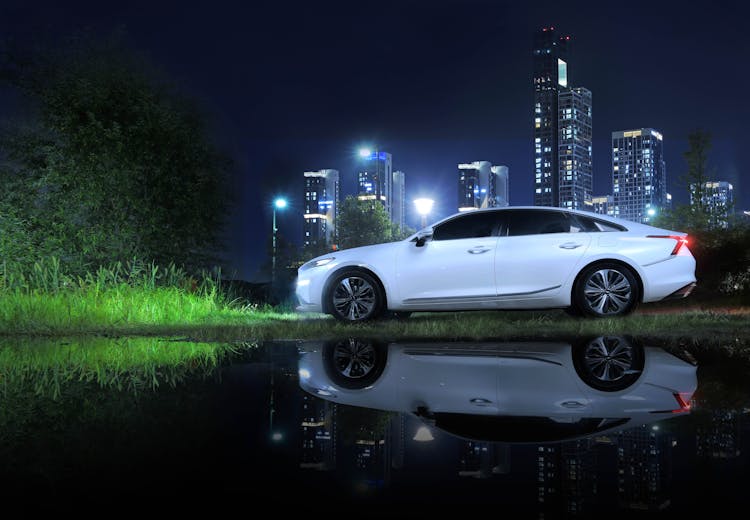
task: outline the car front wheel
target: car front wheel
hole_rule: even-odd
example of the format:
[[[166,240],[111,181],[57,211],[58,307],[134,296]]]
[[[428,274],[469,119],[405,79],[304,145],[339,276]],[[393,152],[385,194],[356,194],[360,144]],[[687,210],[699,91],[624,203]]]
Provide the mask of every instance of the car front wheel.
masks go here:
[[[385,300],[380,284],[373,276],[366,272],[358,270],[347,270],[335,276],[331,284],[327,294],[328,307],[332,315],[338,320],[348,322],[363,322],[379,317],[382,313]]]
[[[387,359],[388,349],[386,344],[374,341],[350,338],[340,341],[334,341],[325,345],[323,351],[326,373],[333,382],[340,387],[354,390],[367,388],[375,383],[383,373]]]
[[[632,271],[623,265],[612,263],[605,263],[591,266],[585,269],[579,277],[575,285],[573,297],[576,307],[585,315],[596,317],[614,317],[628,314],[633,311],[637,304],[639,296],[638,291],[638,284]]]

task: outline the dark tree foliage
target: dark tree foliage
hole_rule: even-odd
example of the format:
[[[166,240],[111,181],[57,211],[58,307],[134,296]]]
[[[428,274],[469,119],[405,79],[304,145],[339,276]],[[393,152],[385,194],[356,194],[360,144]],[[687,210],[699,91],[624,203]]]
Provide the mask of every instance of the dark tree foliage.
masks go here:
[[[707,182],[715,179],[714,172],[709,169],[708,158],[711,147],[711,135],[707,131],[698,129],[688,134],[688,148],[683,154],[687,168],[680,180],[690,194],[690,204],[678,205],[658,217],[655,223],[658,226],[674,229],[695,232],[702,232],[718,226],[720,227],[727,222],[720,222],[716,215],[712,214],[711,209],[704,198]],[[718,208],[719,213],[723,213],[723,209],[731,208]]]
[[[2,67],[2,80],[22,93],[30,109],[24,123],[5,123],[0,140],[0,235],[14,238],[12,245],[0,240],[0,257],[29,261],[54,254],[71,270],[83,270],[115,261],[139,257],[162,263],[174,262],[193,269],[211,264],[226,209],[225,177],[230,161],[217,151],[207,135],[205,119],[187,99],[117,41],[101,43],[83,37],[57,49],[23,55],[17,52],[5,57]]]
[[[682,177],[682,183],[689,192],[691,203],[676,206],[658,217],[655,222],[656,226],[689,233],[689,247],[696,259],[696,275],[698,282],[694,297],[712,297],[717,295],[728,274],[745,273],[750,267],[750,227],[742,220],[731,215],[732,208],[719,208],[715,211],[707,204],[705,198],[706,183],[716,179],[715,172],[710,168],[708,159],[711,146],[711,134],[703,130],[695,130],[688,135],[688,149],[683,153],[686,163],[685,173]],[[723,217],[724,213],[729,214],[728,218]]]
[[[339,248],[344,249],[387,242],[392,239],[392,226],[388,215],[382,204],[373,200],[360,200],[353,196],[347,196],[341,205],[337,221]]]

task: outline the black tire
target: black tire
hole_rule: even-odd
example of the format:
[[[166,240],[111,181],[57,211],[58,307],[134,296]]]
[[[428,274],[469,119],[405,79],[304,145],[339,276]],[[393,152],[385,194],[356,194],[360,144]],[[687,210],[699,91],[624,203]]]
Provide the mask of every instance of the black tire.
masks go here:
[[[381,316],[385,307],[385,297],[379,281],[369,273],[356,269],[347,269],[335,275],[326,293],[326,300],[329,311],[336,319],[350,323],[364,322]]]
[[[581,341],[575,344],[572,351],[573,363],[577,373],[583,382],[594,389],[613,392],[626,389],[636,382],[642,373],[644,365],[644,347],[630,338],[619,336],[601,336],[595,338]]]
[[[384,318],[395,320],[406,320],[413,314],[409,311],[389,311],[384,314]]]
[[[574,286],[572,298],[574,305],[583,315],[600,318],[623,316],[632,312],[636,307],[640,297],[638,283],[635,275],[631,269],[621,264],[611,262],[594,264],[588,267],[580,273]]]
[[[323,359],[326,372],[331,381],[342,388],[351,389],[363,389],[374,384],[383,372],[387,359],[387,345],[375,341],[350,338],[345,340],[328,342],[323,349]]]

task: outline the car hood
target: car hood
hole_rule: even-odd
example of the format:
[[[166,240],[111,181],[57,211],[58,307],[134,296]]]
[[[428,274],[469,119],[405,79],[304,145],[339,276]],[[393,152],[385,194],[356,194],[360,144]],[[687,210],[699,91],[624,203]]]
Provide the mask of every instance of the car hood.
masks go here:
[[[400,242],[390,242],[339,250],[314,258],[309,262],[314,262],[321,259],[328,258],[334,258],[337,264],[350,259],[355,258],[359,259],[370,256],[379,250],[386,250],[394,247],[394,246]]]

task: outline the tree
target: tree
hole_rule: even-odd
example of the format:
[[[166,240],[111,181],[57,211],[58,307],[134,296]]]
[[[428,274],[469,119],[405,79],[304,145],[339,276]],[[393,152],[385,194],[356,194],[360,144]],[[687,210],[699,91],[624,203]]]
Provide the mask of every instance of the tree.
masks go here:
[[[704,196],[707,183],[710,179],[711,175],[708,168],[708,156],[711,146],[711,135],[706,131],[698,129],[688,134],[688,150],[683,153],[688,169],[681,179],[682,183],[688,189],[690,197],[690,203],[686,205],[677,205],[671,210],[666,212],[656,219],[655,225],[675,229],[683,229],[693,231],[704,231],[709,227],[711,220],[711,210]]]
[[[5,219],[38,256],[57,255],[69,270],[77,271],[136,256],[162,263],[174,262],[193,269],[211,263],[227,205],[224,180],[230,162],[214,148],[206,132],[206,121],[194,105],[121,45],[118,40],[101,43],[83,37],[58,49],[25,56],[17,51],[2,64],[1,77],[30,101],[29,123],[9,125],[0,136],[0,208],[14,208],[13,220]],[[10,251],[2,250],[0,256],[6,257]]]
[[[416,230],[408,226],[401,227],[394,223],[392,223],[391,234],[391,238],[393,241],[402,240],[416,233]]]
[[[391,223],[389,217],[382,204],[374,200],[360,200],[353,196],[347,196],[341,205],[337,221],[339,244],[340,249],[350,248],[386,242],[390,241],[392,237]]]

